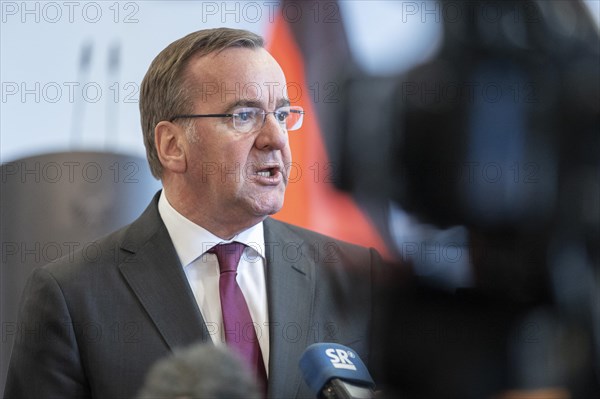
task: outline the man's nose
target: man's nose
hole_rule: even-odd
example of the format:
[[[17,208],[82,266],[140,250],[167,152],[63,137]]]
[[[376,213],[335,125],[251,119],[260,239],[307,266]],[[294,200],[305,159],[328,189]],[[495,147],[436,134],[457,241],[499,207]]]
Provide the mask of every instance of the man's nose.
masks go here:
[[[262,127],[259,131],[256,139],[255,144],[259,149],[269,149],[280,150],[284,148],[288,140],[288,133],[285,127],[280,124],[273,113],[265,114],[265,119]]]

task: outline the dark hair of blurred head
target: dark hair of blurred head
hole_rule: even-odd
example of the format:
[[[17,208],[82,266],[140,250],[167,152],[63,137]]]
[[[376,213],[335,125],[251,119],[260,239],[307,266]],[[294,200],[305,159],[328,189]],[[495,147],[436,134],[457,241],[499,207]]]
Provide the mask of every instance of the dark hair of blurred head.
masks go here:
[[[261,399],[258,387],[251,374],[236,355],[226,349],[207,344],[197,344],[185,349],[177,350],[170,356],[158,361],[150,370],[146,377],[146,381],[139,394],[138,399],[162,398],[181,399],[203,398],[230,399]]]

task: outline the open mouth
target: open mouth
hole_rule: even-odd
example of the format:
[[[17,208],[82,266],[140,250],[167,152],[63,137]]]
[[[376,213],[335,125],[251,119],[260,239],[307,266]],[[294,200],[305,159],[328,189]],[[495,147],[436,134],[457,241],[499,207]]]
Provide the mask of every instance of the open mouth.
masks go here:
[[[267,177],[273,177],[277,175],[279,171],[279,168],[277,167],[270,167],[268,168],[264,168],[257,171],[256,173],[258,176]]]

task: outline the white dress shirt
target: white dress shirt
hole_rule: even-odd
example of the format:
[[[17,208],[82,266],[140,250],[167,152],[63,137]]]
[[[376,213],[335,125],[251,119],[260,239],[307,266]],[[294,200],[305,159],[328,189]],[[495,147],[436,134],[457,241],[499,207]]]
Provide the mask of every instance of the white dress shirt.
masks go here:
[[[266,370],[268,375],[269,343],[268,317],[265,272],[266,265],[263,223],[259,223],[244,231],[227,241],[220,238],[186,218],[174,209],[168,201],[163,190],[160,196],[158,206],[159,213],[167,229],[207,327],[214,345],[224,345],[225,341],[219,291],[219,267],[216,255],[206,252],[215,245],[236,241],[246,245],[238,266],[238,271],[236,279],[245,298],[256,330]]]

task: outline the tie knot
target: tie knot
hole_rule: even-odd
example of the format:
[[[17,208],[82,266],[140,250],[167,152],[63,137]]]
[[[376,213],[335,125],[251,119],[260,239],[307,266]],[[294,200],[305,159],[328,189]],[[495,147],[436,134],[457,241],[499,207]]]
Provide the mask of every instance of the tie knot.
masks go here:
[[[240,259],[245,248],[244,244],[237,242],[234,242],[226,244],[218,244],[207,251],[210,253],[216,254],[218,261],[221,273],[228,272],[236,272],[238,265]]]

